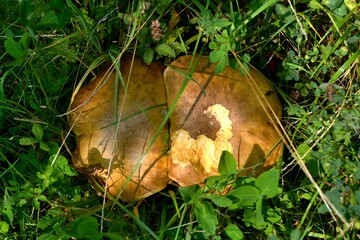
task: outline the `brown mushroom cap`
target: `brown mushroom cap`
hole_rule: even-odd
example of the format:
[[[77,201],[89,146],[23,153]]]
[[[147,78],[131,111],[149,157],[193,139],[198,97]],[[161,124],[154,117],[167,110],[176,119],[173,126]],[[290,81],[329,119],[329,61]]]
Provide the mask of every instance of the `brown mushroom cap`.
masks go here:
[[[196,138],[200,135],[204,135],[213,140],[220,127],[214,119],[210,119],[204,112],[209,106],[220,104],[230,111],[229,117],[232,122],[232,130],[233,136],[229,141],[232,146],[234,155],[237,160],[237,167],[243,169],[239,175],[258,174],[271,166],[282,156],[282,146],[279,135],[264,109],[261,104],[266,105],[266,110],[271,114],[269,107],[263,102],[259,102],[251,85],[252,78],[263,96],[268,102],[278,118],[283,114],[281,104],[270,81],[251,66],[249,72],[243,75],[229,67],[219,74],[214,74],[215,64],[211,65],[206,57],[201,57],[193,74],[170,117],[170,134],[172,138],[178,130],[182,129],[190,133],[191,138]],[[172,62],[170,67],[165,69],[164,77],[169,108],[174,102],[177,94],[181,88],[188,70],[191,56],[183,56]],[[169,177],[183,186],[202,183],[208,176],[218,174],[217,169],[210,172],[205,172],[195,168],[192,164],[182,166],[170,160],[169,167]],[[193,62],[197,62],[196,58]]]
[[[73,130],[77,137],[77,149],[73,155],[73,162],[75,166],[81,167],[94,165],[100,163],[105,170],[95,176],[103,182],[107,181],[109,193],[121,199],[130,201],[144,198],[164,188],[168,184],[167,169],[168,158],[164,153],[167,147],[162,138],[168,134],[166,126],[157,137],[147,153],[146,150],[155,137],[155,133],[163,120],[162,111],[167,108],[165,90],[163,78],[163,66],[158,63],[153,63],[148,66],[138,59],[125,58],[120,65],[120,70],[126,85],[126,94],[119,80],[117,89],[115,89],[115,71],[112,67],[104,69],[90,84],[81,88],[74,98],[70,108],[74,110],[69,117],[70,125],[74,124]],[[119,125],[117,119],[122,119]],[[118,96],[115,100],[116,92]]]

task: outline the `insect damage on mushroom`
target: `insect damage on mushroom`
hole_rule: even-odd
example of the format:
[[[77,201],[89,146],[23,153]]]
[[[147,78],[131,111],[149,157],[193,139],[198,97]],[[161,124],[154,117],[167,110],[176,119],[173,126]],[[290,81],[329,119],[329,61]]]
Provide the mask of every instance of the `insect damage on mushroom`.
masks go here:
[[[233,137],[232,128],[232,122],[229,116],[229,110],[220,104],[216,104],[209,107],[203,113],[216,119],[220,125],[220,129],[216,134],[216,138],[214,141],[204,135],[199,135],[195,139],[190,136],[189,132],[183,129],[177,130],[172,139],[170,154],[172,160],[175,164],[179,164],[183,168],[190,164],[192,164],[199,173],[209,173],[217,170],[218,164],[222,151],[226,150],[232,153],[233,152],[233,148],[229,141]]]

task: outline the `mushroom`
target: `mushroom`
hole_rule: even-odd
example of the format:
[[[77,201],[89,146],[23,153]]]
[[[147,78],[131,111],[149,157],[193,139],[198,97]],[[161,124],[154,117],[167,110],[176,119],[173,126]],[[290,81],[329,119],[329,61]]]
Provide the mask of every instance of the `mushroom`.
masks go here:
[[[191,56],[183,56],[175,60],[165,70],[161,64],[156,62],[146,65],[138,58],[126,58],[120,62],[120,70],[126,88],[117,80],[116,71],[111,68],[106,68],[91,82],[74,95],[70,108],[69,122],[77,138],[77,148],[72,156],[73,163],[77,169],[94,169],[95,165],[97,170],[92,176],[106,186],[110,194],[123,200],[130,201],[144,198],[165,188],[171,179],[182,186],[201,184],[209,176],[218,175],[218,163],[223,150],[229,151],[235,156],[240,175],[257,174],[272,166],[282,155],[281,137],[278,133],[275,118],[281,118],[282,107],[269,80],[251,67],[248,73],[243,75],[227,66],[221,74],[214,74],[214,64],[209,63],[208,58],[196,56],[194,62],[198,62],[192,75],[188,74]],[[159,129],[168,109],[172,109],[169,120],[170,128],[166,125]],[[259,102],[253,89],[252,84],[258,87],[262,95]],[[167,139],[170,135],[171,142],[169,147]],[[183,86],[184,80],[191,79]],[[176,97],[183,91],[178,100]],[[269,104],[265,105],[264,98]],[[270,107],[275,115],[271,114]]]
[[[240,169],[239,175],[257,175],[272,166],[282,155],[281,137],[278,133],[275,118],[271,113],[270,106],[278,119],[282,114],[281,104],[270,81],[251,66],[248,73],[243,74],[229,67],[219,74],[214,73],[215,64],[210,64],[208,58],[196,56],[193,62],[197,63],[196,68],[190,79],[173,112],[170,117],[170,133],[172,141],[170,151],[169,177],[181,185],[185,186],[202,183],[208,177],[212,175],[218,175],[218,165],[222,151],[226,150],[232,153],[237,161],[237,168]],[[192,56],[183,56],[173,61],[169,67],[165,69],[164,77],[169,108],[174,102],[177,94],[181,88],[186,76],[191,69],[190,63]],[[261,94],[260,99],[266,99],[269,105],[257,99],[256,94],[252,87],[256,85]]]
[[[164,153],[167,146],[164,141],[168,133],[167,126],[163,128],[159,135],[154,136],[163,120],[163,111],[167,108],[164,82],[162,77],[164,66],[155,62],[148,66],[139,59],[125,58],[120,64],[120,70],[126,86],[126,92],[120,81],[116,84],[116,71],[112,68],[106,68],[92,81],[87,85],[81,88],[75,96],[70,108],[69,124],[74,126],[73,131],[77,136],[77,148],[72,157],[73,164],[78,168],[100,164],[104,170],[94,176],[102,183],[107,183],[109,193],[114,196],[128,201],[141,199],[161,190],[166,186],[169,180],[167,173],[168,156]],[[115,86],[119,86],[117,90]]]

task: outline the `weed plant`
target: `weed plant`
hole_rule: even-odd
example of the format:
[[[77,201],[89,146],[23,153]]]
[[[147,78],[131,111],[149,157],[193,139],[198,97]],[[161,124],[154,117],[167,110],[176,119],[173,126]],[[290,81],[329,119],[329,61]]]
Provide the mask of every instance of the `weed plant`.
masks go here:
[[[0,0],[1,13],[0,24],[0,180],[0,239],[257,239],[358,239],[360,228],[360,89],[359,85],[360,27],[360,2],[351,0],[291,0],[212,1],[200,0],[128,1],[16,0]],[[221,72],[225,66],[238,67],[237,62],[254,65],[272,81],[282,101],[285,115],[281,120],[286,148],[283,159],[272,169],[255,178],[249,177],[237,178],[233,157],[224,151],[219,166],[221,176],[207,179],[204,189],[197,186],[178,188],[172,186],[138,203],[128,203],[109,198],[105,202],[88,183],[86,179],[70,167],[71,161],[70,149],[75,149],[75,139],[67,122],[66,113],[73,91],[79,84],[88,82],[104,62],[117,61],[125,54],[137,54],[147,63],[158,59],[166,64],[177,56],[197,53],[209,54],[209,60],[217,64],[216,71]],[[233,191],[225,192],[230,183]]]

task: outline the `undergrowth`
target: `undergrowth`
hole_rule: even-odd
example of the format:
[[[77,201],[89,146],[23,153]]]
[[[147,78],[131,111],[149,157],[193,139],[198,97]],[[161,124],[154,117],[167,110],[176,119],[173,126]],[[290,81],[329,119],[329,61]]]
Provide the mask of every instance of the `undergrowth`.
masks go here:
[[[358,239],[360,226],[360,91],[359,85],[360,25],[359,2],[347,0],[311,0],[289,1],[267,0],[237,1],[116,1],[27,0],[23,1],[1,1],[0,43],[0,166],[1,190],[0,209],[0,239],[222,239]],[[71,134],[65,114],[77,83],[90,80],[81,76],[95,75],[100,64],[121,58],[124,54],[137,54],[147,63],[157,60],[167,64],[177,56],[196,52],[208,53],[210,61],[216,63],[216,71],[221,72],[227,65],[237,69],[237,58],[245,66],[252,64],[272,81],[283,103],[284,115],[282,121],[285,146],[284,157],[275,167],[257,178],[236,176],[232,157],[224,153],[219,166],[221,176],[207,179],[205,188],[194,186],[179,189],[172,186],[138,203],[126,203],[110,198],[104,205],[103,200],[81,175],[71,168],[71,152],[75,147],[75,136]],[[224,191],[231,184],[232,191]]]

